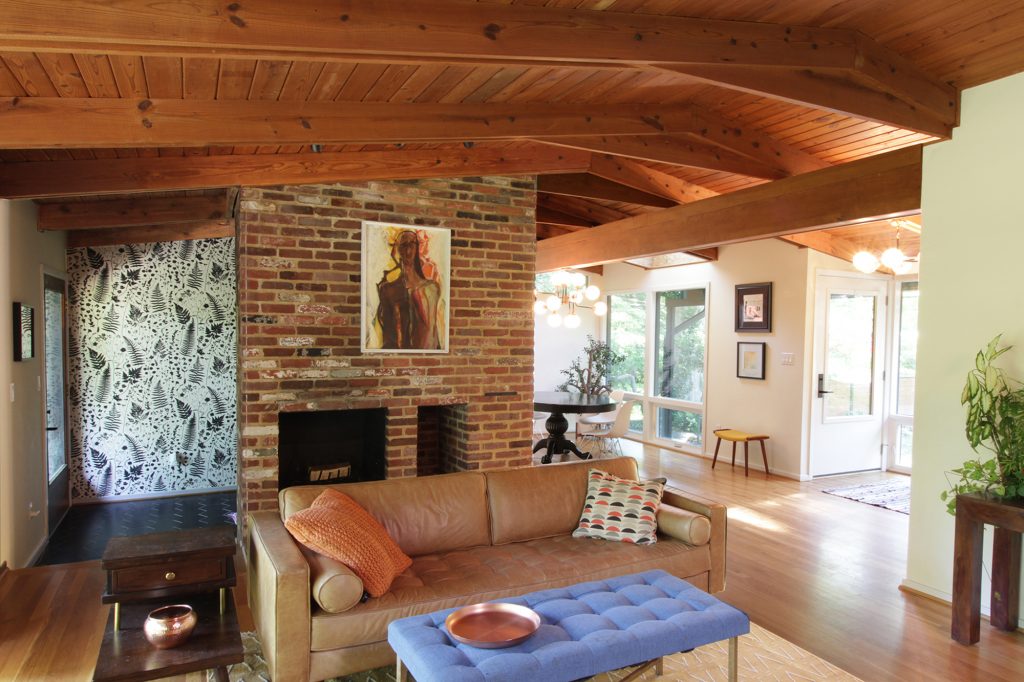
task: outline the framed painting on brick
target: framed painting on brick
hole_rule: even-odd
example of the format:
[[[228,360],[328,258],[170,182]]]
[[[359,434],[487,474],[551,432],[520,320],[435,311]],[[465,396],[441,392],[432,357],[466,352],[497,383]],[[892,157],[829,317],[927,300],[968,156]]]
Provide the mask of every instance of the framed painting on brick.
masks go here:
[[[448,229],[365,221],[362,225],[361,321],[361,350],[365,353],[447,353],[449,349],[451,248],[451,235]]]

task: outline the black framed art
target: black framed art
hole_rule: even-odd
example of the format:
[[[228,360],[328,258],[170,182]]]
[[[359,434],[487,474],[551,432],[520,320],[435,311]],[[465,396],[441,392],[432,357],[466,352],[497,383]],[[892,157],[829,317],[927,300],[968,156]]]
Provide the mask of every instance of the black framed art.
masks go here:
[[[741,378],[765,380],[765,358],[766,342],[737,342],[737,377]]]
[[[736,285],[735,318],[735,332],[771,332],[772,304],[772,282],[762,283]]]
[[[34,357],[34,309],[30,306],[17,302],[13,302],[13,339],[14,361],[21,361],[30,359]]]

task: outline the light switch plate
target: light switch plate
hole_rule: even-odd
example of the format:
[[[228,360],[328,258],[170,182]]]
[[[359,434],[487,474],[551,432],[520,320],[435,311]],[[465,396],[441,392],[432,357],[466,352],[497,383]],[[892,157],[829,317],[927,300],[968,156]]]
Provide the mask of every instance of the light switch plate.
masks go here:
[[[781,364],[789,366],[794,364],[794,353],[790,352],[785,352],[781,354]]]

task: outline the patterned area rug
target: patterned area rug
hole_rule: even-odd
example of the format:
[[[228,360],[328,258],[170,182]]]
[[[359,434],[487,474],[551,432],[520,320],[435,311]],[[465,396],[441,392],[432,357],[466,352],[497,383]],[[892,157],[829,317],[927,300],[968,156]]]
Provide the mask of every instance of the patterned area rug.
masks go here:
[[[858,682],[859,678],[853,676],[753,623],[751,633],[739,639],[739,676],[742,680],[802,682]],[[724,641],[664,658],[664,675],[656,676],[652,669],[638,679],[686,682],[714,682],[728,679],[728,642]],[[242,633],[246,662],[229,667],[230,682],[270,682],[258,640],[255,633]],[[393,668],[383,668],[337,679],[333,682],[395,682]],[[632,671],[628,668],[590,678],[592,682],[618,682]],[[200,673],[187,676],[187,682],[199,682],[204,679]]]
[[[833,495],[902,513],[909,514],[910,500],[910,476],[899,476],[881,481],[861,485],[823,490],[824,493]]]

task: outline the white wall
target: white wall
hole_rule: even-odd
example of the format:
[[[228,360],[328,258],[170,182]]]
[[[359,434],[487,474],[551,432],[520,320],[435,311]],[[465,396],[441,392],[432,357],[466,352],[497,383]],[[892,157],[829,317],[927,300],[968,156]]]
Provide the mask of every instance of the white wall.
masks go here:
[[[0,509],[3,559],[13,567],[26,566],[46,537],[45,512],[33,516],[31,512],[42,511],[46,503],[46,483],[43,441],[43,407],[40,386],[42,375],[42,268],[63,273],[66,238],[63,232],[42,233],[36,230],[36,206],[31,201],[3,202],[0,211],[0,243],[8,247],[0,251],[0,279],[7,280],[0,288],[0,316],[3,320],[0,344],[0,428]],[[26,303],[35,309],[36,352],[34,359],[13,363],[11,343],[12,333],[11,304],[15,301]],[[10,402],[10,385],[14,386],[15,400]]]
[[[1024,323],[1020,299],[1020,262],[1024,247],[1024,206],[1021,202],[1021,159],[1024,154],[1024,126],[1020,125],[1024,102],[1024,73],[962,92],[960,124],[951,141],[925,146],[922,207],[925,226],[922,237],[921,291],[915,417],[915,433],[907,585],[948,599],[951,592],[954,523],[937,496],[947,486],[945,474],[973,455],[964,435],[964,411],[959,402],[962,385],[977,351],[999,332],[1016,348],[1000,360],[1011,376],[1024,377]],[[983,584],[983,603],[988,604],[989,584]]]
[[[772,472],[797,479],[806,473],[806,458],[802,449],[807,426],[806,376],[810,373],[810,346],[806,339],[810,336],[815,267],[845,268],[849,266],[836,259],[772,239],[719,248],[718,262],[647,271],[624,264],[605,266],[606,291],[660,290],[708,284],[709,294],[705,434],[705,456],[712,456],[716,440],[712,433],[715,428],[725,427],[768,433],[771,437],[768,442],[769,464]],[[772,333],[735,333],[734,326],[735,286],[740,283],[773,282]],[[766,377],[764,381],[736,378],[736,349],[738,341],[762,341],[766,343]],[[795,354],[792,366],[782,366],[781,361],[783,352]],[[759,449],[751,453],[751,466],[761,468]],[[722,452],[728,456],[730,444],[725,443]]]

